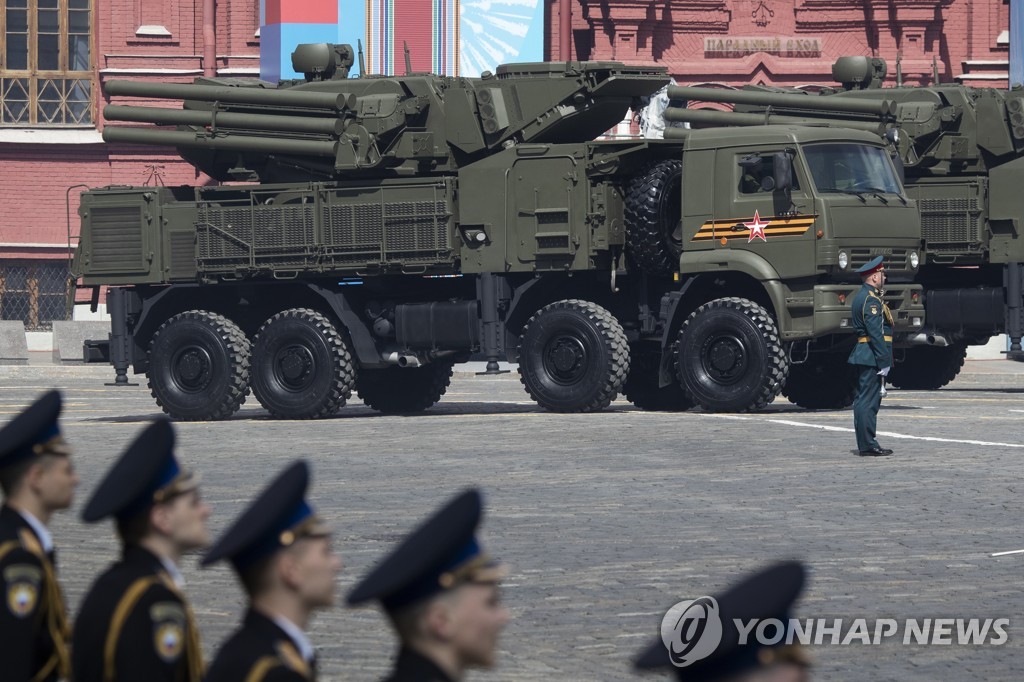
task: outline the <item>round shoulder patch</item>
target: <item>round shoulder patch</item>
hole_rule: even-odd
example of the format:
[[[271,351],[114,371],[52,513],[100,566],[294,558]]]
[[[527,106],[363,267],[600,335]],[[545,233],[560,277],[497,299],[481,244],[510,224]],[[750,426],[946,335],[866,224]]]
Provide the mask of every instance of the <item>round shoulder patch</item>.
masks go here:
[[[184,610],[180,604],[173,602],[155,603],[150,609],[150,613],[154,626],[154,647],[157,654],[164,662],[171,663],[177,661],[181,656],[184,650],[186,621]]]
[[[29,564],[18,564],[7,567],[3,570],[3,579],[7,586],[6,595],[7,607],[12,614],[19,618],[25,618],[34,612],[37,606],[42,578],[42,571],[36,566]]]

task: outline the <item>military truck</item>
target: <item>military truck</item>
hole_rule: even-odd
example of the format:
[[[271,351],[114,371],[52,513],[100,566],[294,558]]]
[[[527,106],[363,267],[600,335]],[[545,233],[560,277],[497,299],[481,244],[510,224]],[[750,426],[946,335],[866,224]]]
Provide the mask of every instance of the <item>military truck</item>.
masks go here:
[[[738,133],[734,130],[694,131],[680,140],[595,140],[668,79],[663,69],[606,62],[511,63],[475,79],[418,74],[349,78],[350,46],[302,45],[292,58],[303,79],[270,84],[251,79],[201,78],[190,84],[107,82],[107,96],[183,101],[181,108],[109,105],[105,119],[177,126],[106,126],[107,142],[174,146],[194,167],[227,184],[201,187],[107,187],[83,193],[74,273],[82,287],[109,287],[110,359],[122,384],[130,370],[146,376],[156,402],[175,419],[223,419],[235,412],[250,391],[275,418],[314,418],[332,415],[357,391],[366,405],[383,412],[416,412],[430,407],[446,392],[454,365],[480,352],[494,373],[502,360],[516,361],[525,390],[543,408],[567,413],[604,409],[621,392],[644,409],[753,410],[768,404],[783,387],[793,352],[805,352],[811,343],[835,349],[852,345],[847,299],[858,286],[848,267],[885,253],[894,284],[887,293],[899,334],[917,333],[925,324],[916,277],[920,221],[878,136],[857,131],[787,126]],[[813,170],[819,164],[844,167],[889,199],[867,203],[854,196],[818,190]]]
[[[696,124],[746,126],[787,124],[841,126],[869,131],[895,139],[908,193],[915,200],[922,217],[922,260],[915,281],[924,286],[928,325],[922,332],[928,344],[910,346],[899,353],[889,380],[902,388],[936,389],[950,382],[962,368],[968,345],[985,344],[994,334],[1009,334],[1011,358],[1024,359],[1021,349],[1024,321],[1021,311],[1024,250],[1021,234],[1024,200],[1024,90],[968,87],[955,83],[938,83],[925,87],[881,87],[888,69],[884,59],[846,56],[834,64],[833,75],[840,86],[822,88],[816,92],[752,85],[738,90],[684,87],[673,89],[673,96],[693,101],[734,103],[734,113],[677,108],[665,117]],[[889,102],[895,109],[881,115],[869,108],[882,102]],[[866,203],[873,200],[870,187],[856,188]],[[857,111],[847,106],[852,103],[865,106]]]

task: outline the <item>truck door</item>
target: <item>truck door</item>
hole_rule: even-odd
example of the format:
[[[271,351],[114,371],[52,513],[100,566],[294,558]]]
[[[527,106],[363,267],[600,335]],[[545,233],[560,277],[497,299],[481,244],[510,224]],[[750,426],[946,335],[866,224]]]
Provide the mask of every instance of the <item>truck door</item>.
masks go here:
[[[713,224],[702,227],[700,234],[713,234],[713,241],[717,249],[739,249],[753,252],[768,260],[783,278],[816,275],[815,250],[816,217],[808,182],[799,164],[799,155],[792,154],[791,187],[786,191],[775,187],[775,161],[777,153],[785,153],[784,149],[733,149],[718,150],[716,169],[716,195]]]

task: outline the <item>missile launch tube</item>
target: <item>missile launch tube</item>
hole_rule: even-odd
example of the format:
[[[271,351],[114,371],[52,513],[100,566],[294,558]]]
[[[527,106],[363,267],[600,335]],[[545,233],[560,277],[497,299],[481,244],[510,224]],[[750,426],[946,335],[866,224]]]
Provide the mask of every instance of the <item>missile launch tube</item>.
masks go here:
[[[104,119],[111,121],[121,121],[142,122],[167,125],[220,126],[228,128],[236,128],[272,131],[340,135],[344,128],[344,121],[336,117],[326,118],[314,118],[293,116],[237,113],[207,111],[109,105],[103,109]]]
[[[208,149],[220,149],[245,152],[254,152],[295,156],[307,155],[311,156],[336,157],[337,142],[302,140],[241,135],[236,134],[228,137],[202,137],[190,132],[153,130],[146,128],[122,127],[106,127],[103,132],[103,139],[107,142]]]
[[[894,102],[875,100],[859,100],[837,97],[819,97],[793,94],[736,90],[683,86],[668,86],[668,98],[677,99],[770,106],[789,107],[820,111],[881,116],[895,116],[896,107]]]
[[[807,117],[787,116],[771,113],[767,114],[726,112],[706,109],[686,109],[669,107],[663,113],[664,120],[669,121],[699,123],[714,125],[754,126],[767,124],[774,125],[828,125],[880,133],[881,124],[876,122]]]
[[[120,80],[113,80],[105,83],[104,90],[108,95],[223,102],[288,107],[341,110],[354,108],[356,97],[350,93],[335,93],[240,87],[144,82]]]

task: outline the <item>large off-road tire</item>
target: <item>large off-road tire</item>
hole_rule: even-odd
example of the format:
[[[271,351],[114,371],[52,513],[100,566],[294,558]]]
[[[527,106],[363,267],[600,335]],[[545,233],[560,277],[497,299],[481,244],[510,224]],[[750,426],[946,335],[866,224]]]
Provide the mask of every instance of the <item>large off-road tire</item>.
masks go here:
[[[770,313],[757,303],[741,298],[721,298],[702,305],[689,316],[680,330],[676,345],[676,371],[680,381],[692,399],[706,411],[719,412],[752,411],[760,409],[771,403],[779,393],[786,380],[788,369],[788,360],[775,322]]]
[[[570,299],[549,304],[532,316],[525,326],[518,346],[520,378],[531,398],[544,408],[556,412],[588,412],[602,410],[615,399],[622,387],[629,370],[629,354],[628,341],[620,323],[609,311],[592,302]]]
[[[385,414],[408,413],[422,412],[438,402],[445,393],[450,383],[452,375],[452,364],[441,362],[413,368],[396,366],[376,369],[365,369],[360,372],[356,384],[356,389],[364,404]]]
[[[174,316],[162,324],[152,338],[149,348],[148,384],[155,401],[171,418],[184,421],[219,420],[229,417],[243,404],[249,390],[250,342],[238,326],[223,316],[205,310],[191,310]]]
[[[265,409],[278,419],[313,419],[333,415],[344,405],[355,383],[356,371],[349,351],[342,336],[327,317],[311,309],[297,308],[283,311],[273,316],[262,325],[255,338],[251,368],[253,393]]]
[[[677,160],[665,160],[650,164],[640,171],[629,185],[625,202],[625,216],[626,246],[634,261],[642,270],[654,275],[666,275],[678,270],[682,246],[681,162]]]
[[[967,344],[954,344],[947,346],[920,346],[907,349],[903,361],[895,364],[889,374],[889,383],[900,389],[919,390],[936,390],[948,384],[956,378],[963,366],[967,351]]]
[[[804,363],[790,364],[788,377],[782,392],[792,403],[807,409],[844,409],[852,405],[856,395],[858,378],[856,368],[848,363],[845,355],[830,353],[819,353],[810,355]]]
[[[693,401],[678,382],[674,375],[672,383],[664,387],[659,386],[659,369],[660,361],[658,353],[638,350],[630,354],[630,368],[623,389],[623,395],[635,406],[646,411],[686,411],[694,406]]]

